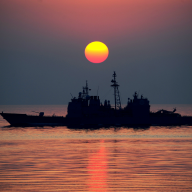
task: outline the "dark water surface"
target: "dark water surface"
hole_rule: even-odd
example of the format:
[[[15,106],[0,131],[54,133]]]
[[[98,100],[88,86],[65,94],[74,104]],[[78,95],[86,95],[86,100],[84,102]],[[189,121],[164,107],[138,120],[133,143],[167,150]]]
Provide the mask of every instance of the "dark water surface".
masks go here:
[[[0,191],[34,191],[32,192],[41,191],[192,191],[192,126],[157,127],[153,126],[144,128],[128,128],[122,127],[118,128],[112,127],[107,129],[103,128],[95,130],[89,129],[69,129],[66,127],[29,127],[25,128],[21,127],[9,127],[7,122],[0,117]],[[32,114],[32,111],[44,111],[48,115],[56,114],[57,115],[66,115],[66,106],[0,106],[0,110],[6,112],[15,112]],[[175,106],[182,115],[192,115],[192,105],[153,105],[152,110],[157,110],[162,108],[172,110]]]

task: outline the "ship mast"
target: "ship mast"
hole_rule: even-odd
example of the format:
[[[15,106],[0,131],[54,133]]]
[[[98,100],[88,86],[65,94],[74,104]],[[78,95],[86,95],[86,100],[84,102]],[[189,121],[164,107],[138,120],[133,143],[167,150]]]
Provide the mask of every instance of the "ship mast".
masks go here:
[[[118,88],[119,86],[117,82],[116,81],[116,75],[115,70],[113,74],[113,79],[111,81],[113,84],[110,86],[114,88],[114,92],[115,106],[115,111],[118,107],[118,109],[121,109],[121,105],[120,96]]]
[[[86,81],[86,86],[84,87],[86,96],[89,95],[89,90],[87,80]]]
[[[86,85],[87,86],[83,87],[83,98],[86,99],[86,96],[89,95],[89,90],[92,90],[88,88],[88,84],[86,80]]]

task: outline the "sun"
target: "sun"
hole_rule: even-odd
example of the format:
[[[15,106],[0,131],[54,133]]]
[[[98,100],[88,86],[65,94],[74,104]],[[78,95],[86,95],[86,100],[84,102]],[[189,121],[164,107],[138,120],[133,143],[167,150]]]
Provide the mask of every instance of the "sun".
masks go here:
[[[88,60],[93,63],[100,63],[106,60],[109,54],[109,51],[107,46],[103,43],[99,41],[95,41],[90,43],[86,46],[85,51],[85,56],[87,59]]]

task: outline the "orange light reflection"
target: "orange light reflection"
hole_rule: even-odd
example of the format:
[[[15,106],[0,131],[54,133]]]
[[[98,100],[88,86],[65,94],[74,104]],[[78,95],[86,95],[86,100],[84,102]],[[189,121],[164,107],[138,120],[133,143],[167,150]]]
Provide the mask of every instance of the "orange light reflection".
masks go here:
[[[107,167],[108,169],[107,163],[107,159],[106,150],[104,146],[103,147],[104,142],[102,139],[101,144],[101,146],[98,152],[94,153],[93,152],[89,158],[89,163],[88,168],[87,166],[89,176],[88,183],[89,191],[107,191],[108,186],[107,185]]]

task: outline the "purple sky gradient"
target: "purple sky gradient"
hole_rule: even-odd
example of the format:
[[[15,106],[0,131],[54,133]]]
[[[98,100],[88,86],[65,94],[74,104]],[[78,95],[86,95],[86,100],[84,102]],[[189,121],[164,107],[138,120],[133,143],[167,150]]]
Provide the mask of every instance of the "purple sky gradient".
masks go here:
[[[74,96],[80,91],[86,80],[89,82],[90,88],[92,88],[91,95],[96,95],[99,85],[99,94],[102,100],[109,98],[113,104],[113,96],[110,90],[110,82],[114,69],[117,73],[117,78],[120,85],[120,90],[122,103],[126,103],[128,97],[132,97],[133,91],[138,91],[149,99],[151,103],[192,104],[192,8],[192,0],[91,0],[43,0],[39,1],[31,0],[0,0],[0,86],[1,93],[0,100],[0,104],[67,104],[70,99],[70,91]],[[109,47],[109,57],[105,62],[96,65],[89,62],[84,55],[84,50],[87,44],[93,41],[102,41]]]

